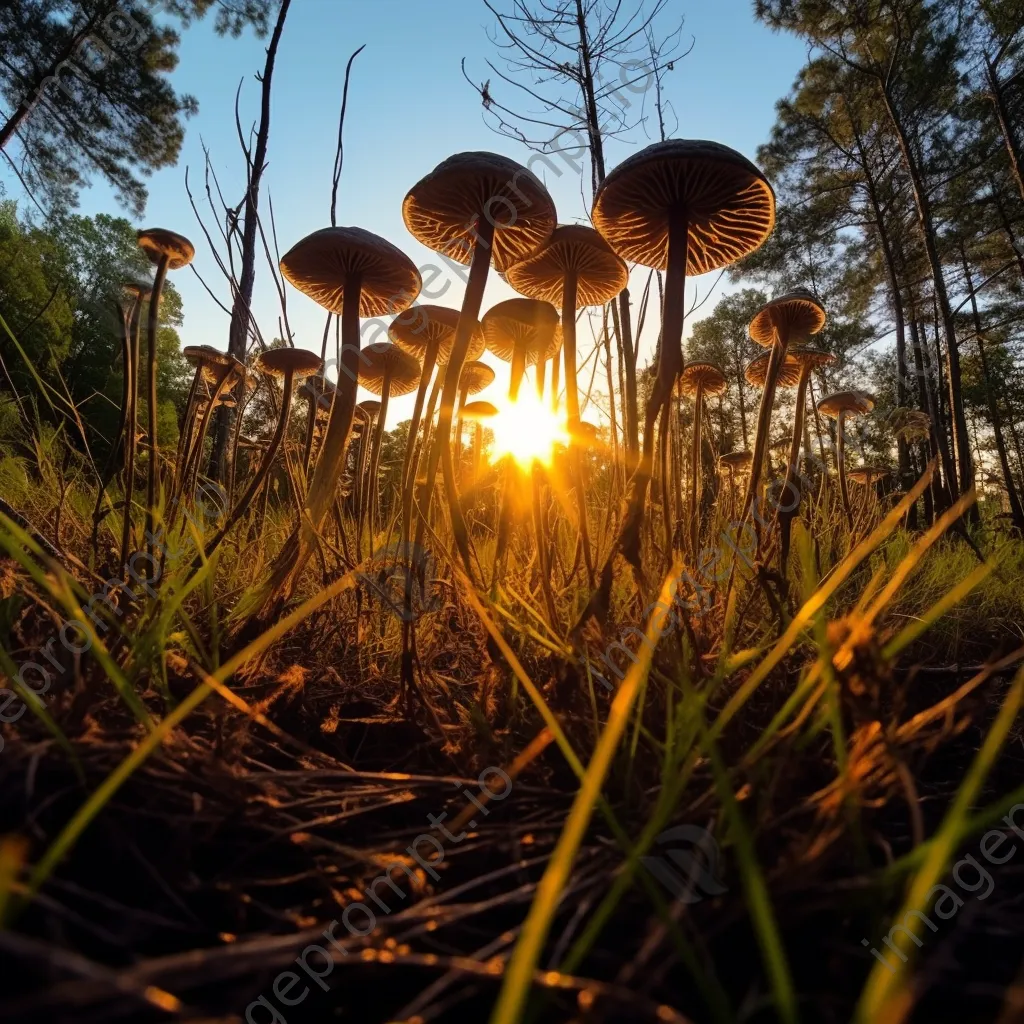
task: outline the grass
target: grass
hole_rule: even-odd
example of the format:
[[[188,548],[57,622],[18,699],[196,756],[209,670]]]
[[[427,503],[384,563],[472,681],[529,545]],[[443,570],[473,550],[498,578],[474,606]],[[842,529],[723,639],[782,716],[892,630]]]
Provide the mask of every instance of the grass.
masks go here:
[[[236,608],[264,574],[293,523],[283,483],[261,524],[244,518],[209,564],[190,569],[214,525],[185,517],[167,535],[171,556],[153,592],[92,620],[84,610],[107,575],[121,527],[116,482],[96,555],[87,552],[96,483],[62,432],[32,428],[0,454],[5,497],[21,520],[0,514],[0,667],[33,712],[1,728],[0,943],[25,966],[11,993],[18,1019],[78,1012],[165,1020],[169,1011],[238,1016],[327,924],[361,901],[383,865],[402,864],[407,887],[369,933],[341,935],[339,974],[286,1019],[318,1019],[338,1005],[359,1020],[564,1020],[604,1012],[609,1020],[908,1020],[954,995],[928,972],[928,946],[892,974],[861,947],[860,936],[884,933],[945,877],[959,852],[1021,797],[1016,743],[1024,674],[1016,672],[1024,599],[1024,543],[979,530],[985,563],[947,529],[963,508],[916,536],[901,525],[915,492],[850,536],[833,496],[796,530],[786,580],[740,559],[717,512],[707,522],[707,539],[720,538],[721,560],[696,594],[681,562],[665,575],[663,555],[646,542],[646,576],[662,581],[659,612],[624,570],[616,575],[605,622],[589,621],[576,633],[551,627],[528,517],[516,526],[502,581],[490,595],[495,493],[485,489],[469,518],[486,587],[477,592],[454,562],[443,508],[431,526],[428,601],[415,627],[417,680],[424,703],[400,695],[402,623],[381,594],[400,592],[391,563],[347,559],[355,544],[346,508],[302,578],[301,597],[255,636]],[[649,869],[651,856],[670,862],[661,835],[679,823],[705,828],[721,854],[719,888],[669,892]],[[575,623],[588,600],[566,496],[549,503],[555,620]],[[60,681],[39,698],[15,678],[21,664],[72,620],[90,648],[73,659],[62,653]],[[614,533],[617,502],[598,463],[591,466],[592,535],[599,565]],[[482,770],[506,768],[513,791],[476,811],[463,794]],[[425,834],[442,846],[444,859],[417,866],[405,850]],[[396,538],[394,489],[383,495],[378,551]],[[1006,991],[1019,965],[1005,951],[995,955]],[[709,868],[706,855],[683,850],[693,881]],[[964,670],[1003,660],[966,682]]]

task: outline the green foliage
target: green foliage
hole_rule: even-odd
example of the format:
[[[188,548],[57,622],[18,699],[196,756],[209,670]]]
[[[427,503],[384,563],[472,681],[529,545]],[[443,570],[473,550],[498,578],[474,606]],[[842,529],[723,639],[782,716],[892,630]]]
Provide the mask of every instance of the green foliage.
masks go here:
[[[147,194],[142,177],[177,161],[184,135],[184,120],[198,110],[194,97],[177,94],[167,79],[178,63],[179,34],[169,25],[154,18],[145,0],[24,0],[0,6],[0,93],[10,117],[0,124],[0,148],[12,155],[15,139],[21,156],[17,167],[25,184],[45,196],[54,210],[74,206],[78,193],[94,175],[102,176],[114,189],[120,201],[138,216],[144,210]],[[277,0],[242,0],[218,5],[217,29],[236,35],[250,22],[263,32]],[[163,8],[184,24],[201,17],[214,5],[213,0],[176,0]]]

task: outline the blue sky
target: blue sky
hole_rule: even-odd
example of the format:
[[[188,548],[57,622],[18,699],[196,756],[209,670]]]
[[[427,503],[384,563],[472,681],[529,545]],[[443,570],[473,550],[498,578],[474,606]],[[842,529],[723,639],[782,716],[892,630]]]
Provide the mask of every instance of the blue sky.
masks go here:
[[[461,59],[474,82],[489,78],[498,102],[525,105],[485,67],[485,58],[501,59],[488,34],[495,19],[479,0],[293,0],[279,53],[274,82],[269,162],[262,197],[272,196],[281,252],[311,231],[329,224],[331,176],[345,63],[356,46],[367,44],[354,65],[345,135],[345,164],[339,197],[338,224],[354,224],[379,233],[403,249],[421,266],[439,261],[406,232],[400,205],[408,188],[450,153],[483,148],[524,161],[531,155],[525,146],[494,133],[484,122],[479,97],[462,78]],[[674,137],[714,139],[752,158],[773,124],[775,101],[788,92],[805,55],[803,45],[793,37],[774,34],[753,19],[751,0],[671,0],[662,24],[668,30],[683,20],[682,43],[693,48],[665,78],[665,96],[679,121]],[[185,189],[186,167],[196,198],[202,198],[204,143],[228,201],[238,203],[244,187],[243,162],[235,135],[233,98],[240,81],[243,125],[257,119],[260,95],[254,73],[263,67],[265,43],[248,34],[239,39],[217,38],[209,20],[184,32],[173,87],[199,99],[199,115],[189,120],[180,163],[150,178],[150,201],[142,226],[162,226],[183,232],[197,244],[196,267],[214,292],[229,306],[229,294],[189,205]],[[173,277],[184,298],[183,342],[227,347],[227,318],[188,270]],[[590,183],[563,164],[564,174],[547,180],[562,222],[586,221]],[[319,350],[325,315],[313,302],[290,290],[287,309],[297,345]],[[620,94],[632,104],[628,116],[649,114],[650,140],[641,126],[607,148],[609,168],[658,135],[651,92]],[[277,334],[278,302],[266,265],[260,261],[253,310],[267,339]],[[81,212],[89,214],[116,208],[110,190],[99,183],[82,195]],[[449,271],[450,286],[440,303],[460,305],[463,282]],[[688,306],[696,294],[703,298],[715,279],[711,274],[688,285]],[[511,293],[492,275],[483,308]],[[407,414],[408,399],[395,403],[395,420]],[[710,313],[716,293],[697,315]],[[635,291],[641,289],[645,273],[634,278]],[[653,341],[645,337],[640,361]]]

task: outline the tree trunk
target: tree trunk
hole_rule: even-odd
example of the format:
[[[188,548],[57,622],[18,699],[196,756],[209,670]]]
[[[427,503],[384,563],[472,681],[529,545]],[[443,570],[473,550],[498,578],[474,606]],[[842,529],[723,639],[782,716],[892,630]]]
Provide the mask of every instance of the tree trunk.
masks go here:
[[[90,37],[101,22],[118,7],[117,2],[109,2],[97,10],[88,18],[81,28],[72,35],[63,49],[50,61],[49,65],[36,75],[27,85],[28,94],[22,100],[4,124],[0,128],[0,151],[5,150],[7,145],[41,99],[41,91],[45,82],[52,78],[58,78],[62,65],[70,62],[83,43]]]
[[[984,387],[997,451],[1006,486],[1012,519],[1015,529],[1024,534],[1024,511],[1014,483],[1002,430],[1001,418],[991,376],[989,372],[985,342],[971,273],[963,243],[961,241],[960,250],[970,302],[981,366]]]
[[[246,356],[252,294],[254,288],[259,216],[259,192],[266,161],[270,126],[272,82],[277,52],[291,0],[282,0],[272,37],[269,45],[262,77],[261,114],[255,147],[252,155],[244,204],[240,277],[233,301],[229,334],[229,354],[244,363]],[[225,460],[233,417],[240,411],[242,394],[240,390],[235,410],[223,407],[218,412],[208,474],[212,479],[224,480]]]
[[[930,202],[913,149],[887,87],[880,82],[881,95],[897,138],[904,165],[910,179],[915,205],[942,323],[947,352],[953,440],[957,455],[959,472],[957,493],[961,494],[970,489],[974,481],[974,471],[963,401],[960,361],[953,316],[943,275]],[[967,514],[970,521],[977,521],[977,506],[972,506]],[[951,489],[956,488],[956,481],[951,481]]]
[[[989,85],[991,99],[994,107],[1008,155],[1012,173],[1022,197],[1024,199],[1024,179],[1022,175],[1020,150],[1009,119],[1009,115],[1002,92],[1002,86],[998,79],[995,68],[986,54],[985,58],[986,73]]]

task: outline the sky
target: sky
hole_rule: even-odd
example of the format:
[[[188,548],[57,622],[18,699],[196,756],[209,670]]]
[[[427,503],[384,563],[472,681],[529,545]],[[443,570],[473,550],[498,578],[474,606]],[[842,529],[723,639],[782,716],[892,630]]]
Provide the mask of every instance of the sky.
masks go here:
[[[292,0],[274,75],[268,167],[264,177],[261,209],[265,217],[271,197],[281,253],[307,234],[330,223],[331,180],[345,65],[353,49],[366,44],[353,67],[345,129],[345,160],[338,201],[338,225],[357,225],[389,239],[421,266],[446,266],[407,232],[400,213],[407,190],[446,157],[458,151],[491,150],[524,162],[532,155],[526,146],[496,133],[485,122],[480,97],[462,76],[461,61],[473,82],[489,80],[496,101],[534,113],[541,105],[501,82],[485,63],[489,58],[503,69],[502,55],[494,43],[495,18],[479,0]],[[775,34],[753,19],[751,0],[670,0],[659,26],[668,34],[682,23],[681,46],[692,49],[666,74],[664,86],[671,137],[718,140],[752,159],[773,125],[775,101],[788,93],[805,56],[804,45],[794,37]],[[210,19],[183,31],[173,87],[198,99],[200,112],[186,122],[186,136],[179,163],[148,178],[149,203],[139,227],[166,227],[184,234],[197,245],[196,269],[221,302],[230,307],[230,293],[191,208],[185,186],[185,171],[209,228],[215,230],[215,216],[203,204],[204,146],[227,200],[235,205],[244,193],[244,164],[234,124],[235,93],[241,83],[240,111],[246,128],[259,117],[260,87],[254,75],[263,68],[266,43],[249,32],[238,39],[217,37]],[[189,269],[173,274],[184,303],[183,344],[227,345],[228,319]],[[622,140],[609,142],[605,158],[609,169],[659,136],[651,89],[638,83],[620,93],[630,122],[645,119]],[[590,181],[563,160],[560,175],[541,173],[555,200],[560,222],[588,222]],[[319,351],[326,314],[313,302],[289,287],[288,314],[296,345]],[[252,308],[266,340],[277,336],[280,311],[276,290],[261,253]],[[456,307],[462,303],[463,280],[448,268],[428,300]],[[117,203],[107,186],[97,182],[81,196],[81,213],[114,212]],[[717,274],[690,281],[686,306],[708,295]],[[483,308],[514,293],[492,273]],[[395,400],[393,422],[409,417],[412,397]],[[706,315],[728,284],[720,282],[697,316]],[[639,359],[643,365],[654,341],[645,334]],[[648,274],[634,274],[633,291],[637,299]],[[510,0],[493,0],[499,11],[509,8]],[[17,184],[7,180],[9,194],[17,195]],[[485,356],[500,373],[501,363]]]

